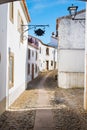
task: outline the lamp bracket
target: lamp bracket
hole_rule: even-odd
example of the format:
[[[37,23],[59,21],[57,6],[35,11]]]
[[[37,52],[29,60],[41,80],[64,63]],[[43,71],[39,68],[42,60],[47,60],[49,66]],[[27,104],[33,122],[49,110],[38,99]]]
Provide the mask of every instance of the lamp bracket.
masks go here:
[[[28,27],[27,28],[27,29],[23,31],[25,32],[29,30],[34,28],[35,29],[38,27],[45,27],[43,28],[48,27],[50,26],[48,25],[20,25],[24,28]]]

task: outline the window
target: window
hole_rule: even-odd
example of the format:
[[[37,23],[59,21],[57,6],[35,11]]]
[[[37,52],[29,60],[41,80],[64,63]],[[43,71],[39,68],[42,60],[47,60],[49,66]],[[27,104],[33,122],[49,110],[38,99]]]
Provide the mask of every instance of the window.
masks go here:
[[[32,49],[32,57],[34,57],[34,51]]]
[[[9,17],[11,22],[13,23],[14,21],[14,5],[12,1],[9,5]]]
[[[31,53],[30,49],[28,49],[28,59],[30,59],[30,53]]]
[[[35,71],[37,74],[37,63],[35,66]]]
[[[46,48],[46,55],[49,55],[49,48]]]
[[[30,73],[30,64],[28,62],[28,76]]]
[[[18,24],[17,29],[18,27],[18,31],[20,34],[20,42],[24,43],[23,42],[23,28],[22,24],[23,26],[23,21],[19,11],[18,12],[18,21],[17,22]]]
[[[36,61],[37,59],[37,50],[36,52]]]
[[[41,46],[40,48],[40,54],[41,52]]]
[[[56,67],[56,61],[54,67],[55,69]]]
[[[21,27],[21,31],[20,40],[23,44],[23,28],[22,24],[23,26],[23,21],[21,17],[21,24],[20,22]]]
[[[51,61],[51,66],[53,66],[53,61]]]
[[[10,53],[9,60],[9,88],[13,87],[14,83],[14,57],[13,53]]]
[[[49,70],[49,61],[46,61],[46,69]]]

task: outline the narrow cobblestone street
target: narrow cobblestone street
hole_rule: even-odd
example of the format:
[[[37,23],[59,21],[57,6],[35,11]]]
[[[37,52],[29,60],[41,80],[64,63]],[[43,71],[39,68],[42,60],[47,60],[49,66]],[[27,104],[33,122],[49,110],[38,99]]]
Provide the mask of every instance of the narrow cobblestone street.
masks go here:
[[[42,73],[38,77],[28,84],[27,90],[24,91],[20,96],[12,105],[9,109],[9,110],[3,113],[0,118],[0,130],[87,130],[87,113],[83,108],[83,94],[84,90],[82,89],[62,89],[57,87],[57,80],[55,79],[56,71],[52,71],[48,72]]]

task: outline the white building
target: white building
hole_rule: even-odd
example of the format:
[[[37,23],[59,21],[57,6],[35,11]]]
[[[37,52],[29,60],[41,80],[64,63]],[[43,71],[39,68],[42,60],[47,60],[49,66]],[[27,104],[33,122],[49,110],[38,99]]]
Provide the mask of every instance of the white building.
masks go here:
[[[28,37],[28,63],[27,76],[27,82],[31,81],[32,80],[37,77],[39,72],[38,65],[39,65],[38,62],[38,42],[36,38],[29,36]]]
[[[84,86],[84,63],[85,45],[85,21],[83,20],[71,20],[70,16],[66,16],[64,17],[58,18],[56,24],[56,29],[58,33],[58,86],[63,88],[82,87]],[[83,10],[79,12],[78,13],[76,17],[78,18],[82,18],[85,17],[85,10]]]
[[[57,69],[57,48],[50,45],[48,45],[44,44],[40,39],[39,41],[39,69],[41,72],[51,70]]]
[[[85,72],[84,79],[85,77],[84,88],[85,88],[84,91],[84,109],[86,109],[87,111],[87,2],[86,5],[86,20],[85,33]]]
[[[1,15],[0,24],[0,114],[14,102],[19,95],[25,90],[26,86],[26,80],[27,82],[26,73],[26,68],[27,63],[26,59],[27,55],[27,39],[25,40],[24,41],[22,35],[23,29],[22,24],[28,24],[30,21],[30,19],[26,5],[25,0],[21,0],[23,1],[14,2],[1,5],[0,6],[0,17]],[[28,31],[23,35],[27,36]]]
[[[28,43],[29,43],[28,48],[30,48],[31,50],[31,51],[29,50],[29,54],[30,55],[31,55],[31,57],[32,58],[27,61],[31,64],[36,64],[37,66],[36,68],[38,68],[37,71],[37,73],[35,73],[35,67],[34,68],[34,73],[33,71],[34,75],[34,78],[37,77],[39,72],[49,71],[52,70],[57,69],[57,48],[55,45],[54,47],[51,45],[47,45],[45,44],[39,39],[29,35],[29,39],[30,39]],[[37,50],[37,61],[35,60],[36,54],[32,57],[32,54],[31,54],[33,49],[33,51],[35,54]],[[33,79],[31,77],[32,73],[30,73],[28,77],[29,80]],[[30,67],[30,71],[32,72],[32,67]],[[31,66],[30,64],[29,66]]]

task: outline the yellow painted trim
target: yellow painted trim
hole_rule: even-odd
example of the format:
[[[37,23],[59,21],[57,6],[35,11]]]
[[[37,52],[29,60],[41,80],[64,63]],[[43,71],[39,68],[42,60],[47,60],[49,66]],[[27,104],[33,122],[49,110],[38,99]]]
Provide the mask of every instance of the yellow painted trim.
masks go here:
[[[13,87],[14,85],[14,53],[10,52],[9,59],[9,61],[11,56],[13,61],[13,65],[12,69],[13,67],[12,72],[13,72],[12,75],[12,83],[9,83],[9,88]]]

